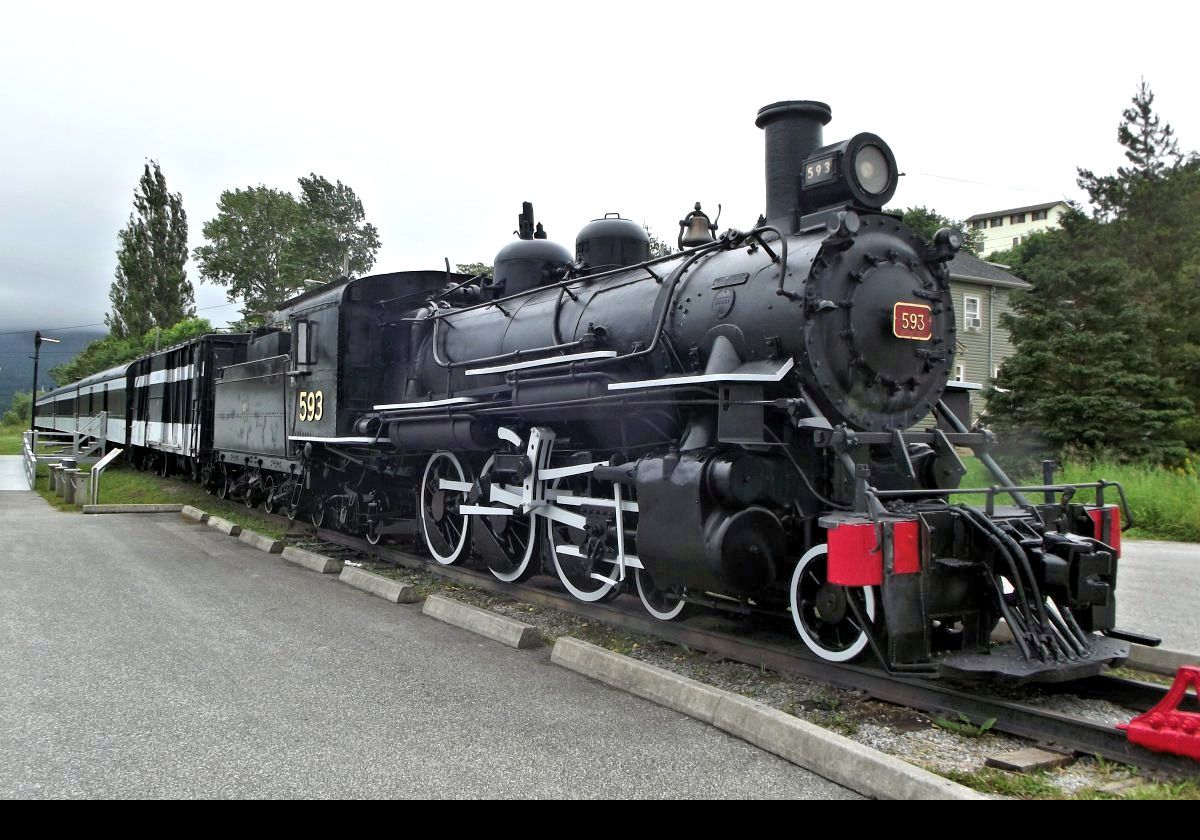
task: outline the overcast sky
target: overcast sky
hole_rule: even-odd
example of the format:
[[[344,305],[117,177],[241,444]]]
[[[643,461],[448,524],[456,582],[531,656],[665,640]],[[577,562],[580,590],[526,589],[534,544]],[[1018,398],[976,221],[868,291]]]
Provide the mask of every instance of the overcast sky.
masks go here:
[[[1122,162],[1115,128],[1140,78],[1145,77],[1186,149],[1200,147],[1200,98],[1196,94],[1196,7],[1185,3],[767,3],[428,3],[107,3],[7,4],[0,27],[0,331],[102,323],[115,262],[116,233],[127,220],[144,159],[158,159],[171,189],[182,193],[194,248],[222,190],[257,184],[294,191],[296,178],[312,171],[354,187],[382,238],[376,270],[391,271],[486,260],[510,239],[522,201],[531,200],[552,238],[572,247],[579,226],[607,212],[619,212],[674,240],[678,221],[697,199],[710,211],[722,204],[721,228],[750,226],[764,207],[762,134],[753,124],[758,107],[782,99],[818,99],[833,106],[826,142],[873,130],[892,146],[904,177],[893,206],[926,205],[954,216],[1078,196],[1076,166],[1109,172]],[[238,315],[222,288],[204,284],[189,260],[197,306],[218,325]]]

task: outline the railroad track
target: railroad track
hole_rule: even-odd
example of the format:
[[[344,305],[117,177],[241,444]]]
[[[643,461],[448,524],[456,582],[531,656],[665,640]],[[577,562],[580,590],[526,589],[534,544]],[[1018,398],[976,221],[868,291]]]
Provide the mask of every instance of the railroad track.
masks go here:
[[[755,639],[679,622],[660,622],[644,614],[638,601],[625,595],[608,604],[587,604],[548,587],[556,583],[547,577],[516,585],[502,583],[487,572],[456,566],[440,566],[405,552],[334,531],[303,526],[301,532],[284,538],[343,560],[375,560],[436,575],[483,590],[654,637],[737,662],[801,677],[818,683],[863,693],[870,698],[917,710],[929,716],[957,720],[960,713],[977,722],[994,719],[993,728],[1058,751],[1090,755],[1166,776],[1200,778],[1200,763],[1184,757],[1154,752],[1129,742],[1122,731],[1109,724],[989,694],[978,694],[937,681],[887,673],[871,666],[832,663],[813,658],[801,644],[763,629]],[[1041,690],[1070,692],[1084,697],[1109,700],[1136,713],[1148,710],[1166,695],[1166,686],[1106,675],[1058,686],[1040,686]],[[1192,711],[1200,709],[1194,696],[1188,696]]]

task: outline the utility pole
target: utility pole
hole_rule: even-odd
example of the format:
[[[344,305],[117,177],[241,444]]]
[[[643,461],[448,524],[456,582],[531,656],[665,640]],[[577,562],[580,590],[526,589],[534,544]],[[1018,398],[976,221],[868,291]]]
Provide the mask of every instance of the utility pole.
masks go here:
[[[37,394],[38,374],[40,347],[43,341],[53,343],[61,343],[58,339],[43,337],[39,330],[34,335],[35,354],[33,358],[34,363],[33,386],[31,392],[31,415],[30,430],[33,431],[36,427],[35,423]]]

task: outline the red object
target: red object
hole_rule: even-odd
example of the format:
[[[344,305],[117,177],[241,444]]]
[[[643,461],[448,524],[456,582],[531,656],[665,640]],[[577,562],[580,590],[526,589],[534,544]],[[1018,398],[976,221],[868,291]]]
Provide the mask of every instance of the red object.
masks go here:
[[[1094,525],[1094,538],[1111,546],[1120,554],[1121,550],[1121,528],[1120,507],[1113,505],[1109,505],[1102,508],[1089,509],[1087,512]],[[1106,540],[1102,537],[1104,521],[1106,517],[1110,519],[1110,538]]]
[[[930,306],[922,304],[903,302],[896,302],[893,308],[893,332],[896,337],[906,339],[924,341],[932,338],[932,312]]]
[[[828,557],[828,578],[830,582],[844,586],[877,586],[883,583],[883,554],[878,549],[876,524],[868,522],[859,524],[840,524],[827,533]],[[892,528],[893,574],[912,574],[920,572],[920,544],[919,523],[913,519],[904,521],[885,522],[884,527]]]
[[[1118,727],[1126,732],[1129,741],[1155,751],[1166,752],[1189,757],[1200,761],[1200,713],[1182,711],[1178,708],[1190,684],[1200,694],[1200,666],[1182,666],[1178,670],[1172,687],[1165,698],[1151,710]]]

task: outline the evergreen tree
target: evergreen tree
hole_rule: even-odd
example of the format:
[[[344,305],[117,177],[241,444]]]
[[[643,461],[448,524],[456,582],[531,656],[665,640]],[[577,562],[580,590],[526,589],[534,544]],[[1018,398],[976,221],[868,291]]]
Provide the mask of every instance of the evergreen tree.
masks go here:
[[[194,313],[193,289],[184,268],[187,258],[187,220],[180,193],[170,193],[160,167],[155,160],[146,164],[134,198],[134,210],[127,225],[118,235],[117,267],[109,295],[113,310],[104,318],[113,335],[119,338],[140,336],[154,326],[169,326]]]
[[[1117,140],[1125,149],[1125,156],[1131,165],[1118,167],[1116,174],[1099,176],[1087,169],[1078,169],[1078,185],[1088,193],[1097,218],[1104,219],[1119,217],[1130,208],[1132,193],[1139,182],[1152,181],[1162,177],[1165,173],[1182,165],[1195,156],[1185,156],[1180,150],[1172,128],[1169,123],[1164,124],[1153,110],[1154,94],[1143,79],[1131,101],[1132,105],[1123,112],[1123,121],[1118,127]]]
[[[1067,215],[1062,230],[1036,235],[1022,244],[1014,270],[1034,285],[1033,290],[1011,294],[1014,313],[1000,316],[1001,326],[1009,330],[1018,352],[1003,365],[995,389],[987,395],[988,409],[1000,428],[1031,444],[1039,440],[1051,453],[1073,452],[1170,463],[1183,460],[1187,450],[1179,434],[1179,422],[1192,414],[1192,404],[1170,377],[1162,374],[1154,356],[1154,345],[1145,338],[1151,331],[1151,312],[1134,304],[1148,274],[1091,246],[1091,240],[1106,235],[1103,227],[1079,214]]]

